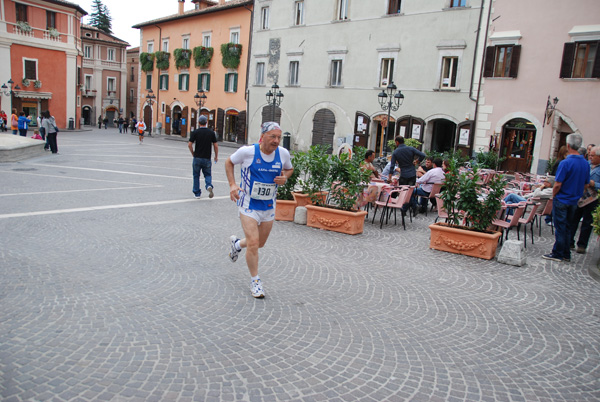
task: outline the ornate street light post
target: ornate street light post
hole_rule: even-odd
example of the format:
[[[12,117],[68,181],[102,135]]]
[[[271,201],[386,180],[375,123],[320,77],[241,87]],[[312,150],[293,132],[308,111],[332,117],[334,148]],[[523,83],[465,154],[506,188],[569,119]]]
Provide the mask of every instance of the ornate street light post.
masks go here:
[[[199,109],[199,110],[204,106],[207,99],[207,97],[204,91],[202,90],[201,90],[197,92],[194,97],[194,100]]]
[[[15,95],[15,91],[13,90],[19,90],[21,89],[18,84],[13,87],[14,82],[11,78],[6,82],[10,85],[10,89],[6,84],[2,84],[0,88],[2,92],[2,94],[6,96],[10,96],[10,106],[9,111],[12,111],[12,106],[13,96]]]
[[[153,89],[149,89],[147,94],[145,98],[146,100],[145,104],[149,105],[151,108],[154,103],[156,99],[156,97],[153,93]],[[151,136],[152,130],[152,120],[150,117],[149,127],[147,128],[149,135],[150,136]],[[141,117],[143,119],[145,116],[144,110]]]
[[[279,90],[279,87],[276,82],[267,93],[266,95],[267,103],[271,105],[272,105],[272,121],[275,121],[275,108],[279,106],[280,105],[282,101],[284,96],[282,92]]]
[[[383,110],[388,112],[387,119],[387,123],[385,129],[385,138],[387,142],[389,132],[388,132],[390,124],[391,111],[397,111],[402,104],[405,97],[392,81],[387,87],[386,90],[382,90],[378,95],[378,99],[382,109]],[[384,150],[384,154],[387,155],[387,143],[382,145]]]
[[[551,117],[554,111],[559,100],[556,96],[551,102],[551,97],[549,94],[548,98],[545,113],[545,117],[543,122],[543,126],[544,128],[545,124],[549,124],[550,122]]]

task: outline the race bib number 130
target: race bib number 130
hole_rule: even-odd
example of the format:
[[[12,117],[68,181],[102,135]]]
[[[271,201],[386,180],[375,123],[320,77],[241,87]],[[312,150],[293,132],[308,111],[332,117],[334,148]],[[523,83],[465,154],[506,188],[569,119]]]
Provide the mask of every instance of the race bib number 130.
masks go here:
[[[269,200],[273,199],[275,194],[276,188],[276,183],[268,183],[254,182],[252,189],[251,198],[258,200]]]

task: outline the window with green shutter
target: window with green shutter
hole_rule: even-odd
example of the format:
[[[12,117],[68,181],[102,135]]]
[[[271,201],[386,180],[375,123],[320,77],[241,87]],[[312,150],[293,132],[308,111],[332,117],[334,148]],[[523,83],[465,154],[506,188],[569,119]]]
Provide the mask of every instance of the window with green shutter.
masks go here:
[[[198,75],[198,79],[197,90],[206,92],[210,91],[210,73],[202,73]]]
[[[163,90],[168,90],[168,84],[169,78],[168,74],[164,74],[160,76],[160,89]]]
[[[179,90],[182,91],[188,91],[189,89],[189,74],[179,74]]]
[[[151,74],[147,74],[146,77],[146,88],[147,90],[152,88],[152,76]]]
[[[230,92],[232,93],[237,92],[238,74],[236,73],[229,73],[225,75],[225,92]]]

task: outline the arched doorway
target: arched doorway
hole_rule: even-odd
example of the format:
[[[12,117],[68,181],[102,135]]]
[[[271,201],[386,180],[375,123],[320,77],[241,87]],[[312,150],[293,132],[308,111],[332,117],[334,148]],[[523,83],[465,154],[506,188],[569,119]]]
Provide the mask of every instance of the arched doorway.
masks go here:
[[[530,172],[536,135],[536,129],[533,123],[528,120],[520,118],[516,118],[507,122],[503,127],[500,154],[505,159],[502,163],[501,169],[510,172],[515,172],[526,173]]]
[[[110,106],[106,108],[105,113],[105,117],[106,117],[108,121],[107,123],[107,127],[116,127],[115,122],[114,124],[115,119],[117,119],[119,115],[117,108],[114,106]]]
[[[456,136],[456,129],[457,127],[455,123],[446,119],[438,119],[433,121],[432,134],[430,148],[430,150],[442,153],[454,149]]]
[[[92,125],[91,107],[88,106],[84,106],[82,110],[82,117],[84,120],[84,125]]]
[[[313,120],[312,141],[312,145],[322,145],[329,146],[328,152],[331,153],[333,148],[333,140],[335,133],[335,128],[336,122],[334,113],[328,109],[320,109],[315,114]]]

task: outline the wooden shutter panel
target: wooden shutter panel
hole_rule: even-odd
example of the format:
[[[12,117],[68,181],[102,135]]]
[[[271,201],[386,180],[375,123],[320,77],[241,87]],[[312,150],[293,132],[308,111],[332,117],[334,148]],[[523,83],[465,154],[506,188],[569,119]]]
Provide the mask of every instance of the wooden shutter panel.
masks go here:
[[[484,77],[493,77],[494,62],[495,54],[496,49],[495,46],[490,46],[486,48],[485,60],[484,65]]]
[[[514,45],[513,48],[509,73],[509,77],[513,78],[517,78],[518,69],[519,65],[521,49],[521,45]]]
[[[179,76],[178,84],[178,88],[180,91],[184,88],[182,88],[183,80],[183,76],[181,73]]]
[[[219,141],[223,141],[223,132],[224,118],[225,114],[223,109],[219,108],[218,108],[217,112],[216,127],[216,132],[218,135],[218,139]]]
[[[234,73],[234,85],[233,92],[237,92],[238,78],[238,74],[236,73]]]
[[[597,42],[596,53],[594,63],[593,65],[591,77],[594,78],[600,78],[600,41]]]
[[[171,110],[170,106],[166,105],[165,121],[163,125],[165,132],[165,134],[170,135],[171,133],[171,127],[172,123],[170,119],[171,119]],[[166,121],[167,116],[169,118],[169,122]],[[162,75],[161,78],[162,80]]]
[[[224,91],[227,92],[228,92],[229,80],[229,74],[225,74],[225,82]]]
[[[564,44],[564,47],[562,60],[560,73],[559,78],[571,78],[572,74],[572,71],[574,60],[576,44],[569,42]]]
[[[206,91],[210,91],[210,73],[206,73],[208,74],[204,74],[207,76],[206,85]]]
[[[246,111],[241,111],[236,118],[236,128],[235,130],[238,144],[245,144],[246,142]]]
[[[148,74],[147,76],[146,74],[146,89],[151,89],[152,87],[152,75]]]
[[[202,75],[204,74],[198,74],[197,79],[198,79],[197,86],[197,91],[200,91],[202,88]]]

